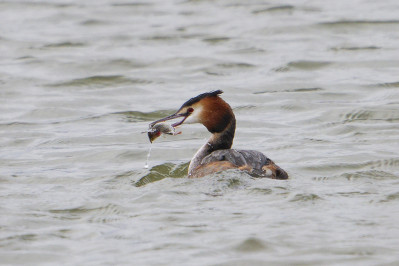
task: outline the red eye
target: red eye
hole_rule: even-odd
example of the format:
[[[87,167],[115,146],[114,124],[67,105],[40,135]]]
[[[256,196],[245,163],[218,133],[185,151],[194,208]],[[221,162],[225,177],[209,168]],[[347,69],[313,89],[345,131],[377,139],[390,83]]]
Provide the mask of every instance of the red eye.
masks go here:
[[[191,113],[195,110],[194,109],[190,107],[190,108],[187,109],[188,114],[189,113]]]

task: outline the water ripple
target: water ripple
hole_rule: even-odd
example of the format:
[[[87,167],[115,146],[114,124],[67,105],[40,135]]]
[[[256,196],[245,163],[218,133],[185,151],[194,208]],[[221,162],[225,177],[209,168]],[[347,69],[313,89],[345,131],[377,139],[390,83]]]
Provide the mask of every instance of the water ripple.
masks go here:
[[[170,163],[167,163],[163,164],[154,166],[150,169],[149,173],[139,179],[138,181],[134,182],[134,186],[139,187],[147,184],[150,183],[161,180],[165,178],[180,178],[187,177],[187,175],[188,167],[189,163],[177,164]]]
[[[392,82],[380,83],[372,85],[370,86],[373,86],[374,88],[374,86],[386,88],[398,88],[399,86],[399,81],[397,82]]]
[[[268,246],[262,240],[257,238],[251,237],[252,238],[245,239],[243,242],[236,246],[235,250],[241,252],[246,252],[244,253],[251,252],[258,252],[263,251],[268,249]]]
[[[322,61],[312,61],[304,60],[301,60],[297,61],[289,62],[287,65],[273,69],[277,72],[284,72],[296,69],[311,71],[320,69],[328,66],[332,64],[332,62]]]
[[[336,51],[361,51],[376,50],[381,49],[381,47],[375,46],[343,46],[341,47],[337,47],[331,48],[331,50]]]
[[[51,214],[55,215],[60,219],[73,220],[88,219],[88,221],[97,222],[102,222],[104,223],[116,220],[121,218],[115,218],[124,212],[121,207],[117,205],[113,204],[108,204],[104,206],[94,207],[88,207],[84,206],[67,209],[53,209],[49,211]]]
[[[319,195],[315,194],[308,194],[301,193],[297,194],[289,201],[294,202],[303,202],[310,201],[312,202],[317,201],[322,199]]]
[[[42,47],[45,48],[69,48],[82,47],[86,46],[86,44],[82,42],[72,42],[66,41],[68,42],[60,42],[56,43],[48,44]]]
[[[385,197],[386,198],[380,201],[381,202],[383,203],[386,202],[398,201],[399,199],[399,192],[395,192],[395,193],[390,194]]]
[[[340,174],[339,177],[343,177],[347,179],[360,178],[368,178],[380,180],[388,179],[394,179],[398,177],[393,172],[398,170],[399,162],[399,158],[390,158],[392,159],[375,160],[367,161],[360,163],[329,163],[322,165],[322,164],[315,166],[305,166],[304,168],[308,170],[317,171],[333,171],[338,169],[341,171],[345,171],[345,173]]]
[[[393,109],[383,109],[379,108],[378,110],[373,110],[370,108],[366,109],[359,109],[351,111],[342,115],[343,122],[352,122],[361,120],[366,121],[372,121],[381,120],[391,122],[398,121],[399,119],[399,113],[397,110]]]
[[[325,22],[319,23],[319,25],[331,27],[356,27],[365,25],[368,26],[390,25],[399,25],[399,20],[341,20],[337,21]]]
[[[141,84],[146,84],[152,82],[144,79],[136,79],[130,78],[120,75],[99,75],[97,76],[93,76],[71,80],[47,85],[49,87],[68,87],[77,88],[81,87],[90,88],[97,88],[114,87],[122,85]]]
[[[370,170],[366,171],[359,171],[351,173],[345,173],[339,176],[349,180],[360,179],[364,179],[366,178],[376,180],[394,180],[399,178],[399,176],[385,171],[379,170]]]
[[[264,9],[262,9],[256,10],[251,12],[254,14],[259,14],[273,12],[285,12],[289,11],[290,12],[294,10],[295,8],[294,6],[290,5],[282,5],[278,6],[275,6]]]

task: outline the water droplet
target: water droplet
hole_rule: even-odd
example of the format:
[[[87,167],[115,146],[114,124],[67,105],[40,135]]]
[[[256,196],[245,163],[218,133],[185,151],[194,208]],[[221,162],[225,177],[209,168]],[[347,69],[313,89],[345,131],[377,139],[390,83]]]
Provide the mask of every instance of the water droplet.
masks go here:
[[[149,167],[149,160],[151,152],[152,146],[150,142],[149,152],[148,150],[148,152],[146,162],[144,166],[145,169],[148,169]]]

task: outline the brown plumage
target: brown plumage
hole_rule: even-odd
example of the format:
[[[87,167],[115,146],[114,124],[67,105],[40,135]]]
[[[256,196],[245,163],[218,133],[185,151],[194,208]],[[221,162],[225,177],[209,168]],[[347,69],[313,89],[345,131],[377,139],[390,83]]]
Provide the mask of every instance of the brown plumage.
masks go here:
[[[153,122],[149,125],[151,127],[160,122],[177,118],[184,118],[171,126],[176,127],[184,123],[200,123],[204,125],[212,135],[208,141],[196,153],[190,163],[188,175],[191,177],[200,177],[214,173],[230,169],[237,169],[245,171],[254,176],[278,179],[288,179],[288,174],[262,153],[254,150],[239,150],[231,149],[233,142],[236,125],[235,116],[230,106],[222,99],[218,95],[223,92],[220,90],[210,92],[201,94],[189,100],[183,104],[175,114]]]

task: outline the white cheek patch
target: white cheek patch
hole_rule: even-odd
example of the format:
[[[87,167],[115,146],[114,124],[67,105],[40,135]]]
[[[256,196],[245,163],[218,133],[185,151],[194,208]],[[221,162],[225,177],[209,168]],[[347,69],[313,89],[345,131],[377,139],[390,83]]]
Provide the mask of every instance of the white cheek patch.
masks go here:
[[[190,124],[197,123],[201,123],[200,119],[200,115],[202,111],[202,108],[200,107],[196,107],[198,108],[195,108],[192,114],[186,119],[184,123]]]

